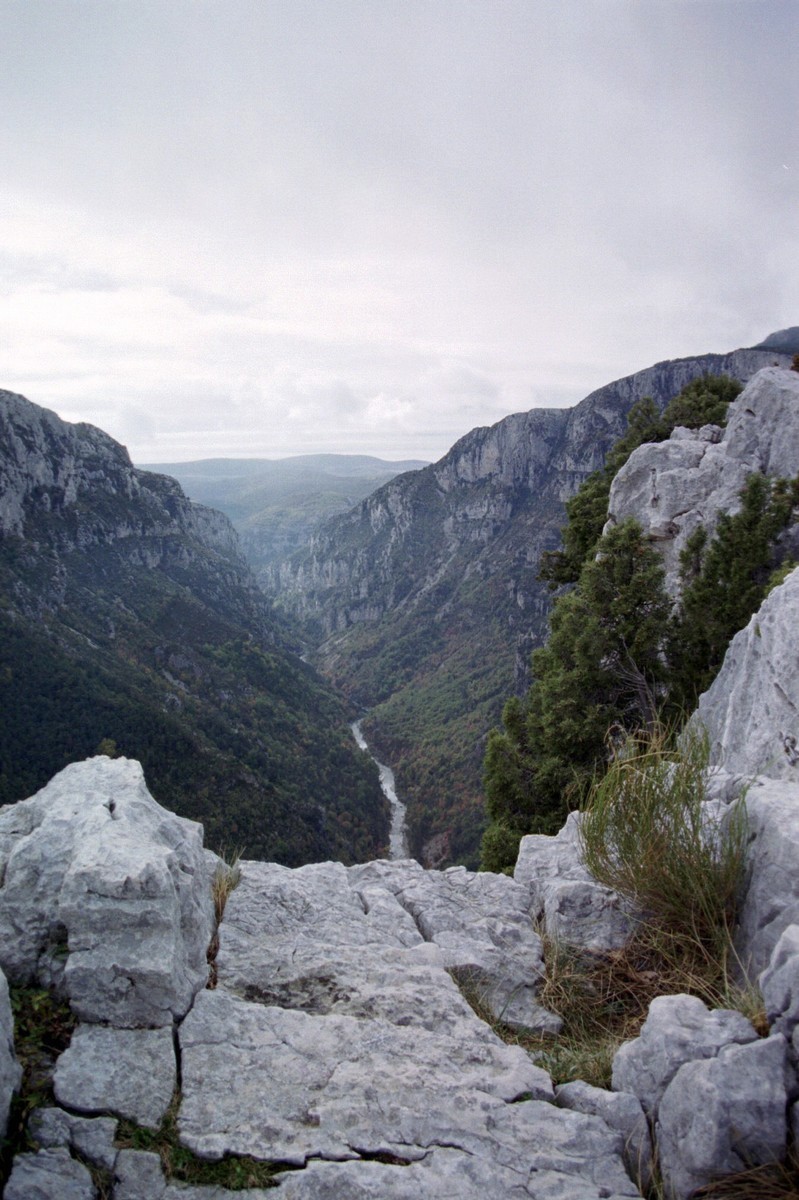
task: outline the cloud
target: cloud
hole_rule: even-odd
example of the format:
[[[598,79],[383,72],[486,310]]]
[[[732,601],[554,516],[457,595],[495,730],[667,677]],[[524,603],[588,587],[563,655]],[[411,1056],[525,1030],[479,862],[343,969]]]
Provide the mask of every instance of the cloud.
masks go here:
[[[776,0],[730,6],[703,0],[643,6],[634,2],[512,0],[464,5],[459,0],[259,4],[246,0],[109,5],[103,0],[0,0],[4,34],[0,109],[5,174],[0,184],[0,381],[71,417],[102,424],[142,459],[360,449],[388,455],[439,456],[468,429],[534,405],[571,404],[597,386],[663,358],[750,343],[799,320],[799,168],[799,126],[784,116],[799,109],[799,83],[790,58],[799,30],[796,7]]]

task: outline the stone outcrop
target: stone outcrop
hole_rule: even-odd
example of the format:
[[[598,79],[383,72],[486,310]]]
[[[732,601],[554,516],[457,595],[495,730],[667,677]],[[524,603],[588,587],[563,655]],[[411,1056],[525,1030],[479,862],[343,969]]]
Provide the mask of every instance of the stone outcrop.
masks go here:
[[[206,952],[214,921],[200,826],[167,812],[150,797],[138,762],[100,757],[67,767],[34,797],[0,810],[0,964],[12,980],[55,987],[67,995],[75,1012],[84,1020],[131,1028],[168,1026],[187,1011],[194,996],[207,980]]]
[[[751,778],[756,775],[799,782],[799,576],[799,567],[765,599],[760,609],[732,640],[719,673],[708,691],[700,699],[695,719],[708,731],[712,761],[730,773]]]
[[[582,863],[579,830],[581,815],[573,812],[557,835],[529,835],[522,838],[513,879],[529,891],[531,913],[550,938],[594,952],[618,949],[626,943],[634,927],[635,914],[619,895],[596,881]]]
[[[720,512],[735,513],[740,507],[739,495],[749,474],[756,473],[793,478],[799,468],[799,373],[771,366],[757,373],[730,407],[726,427],[706,426],[696,432],[677,427],[667,441],[638,447],[615,477],[609,499],[609,523],[615,523],[634,516],[649,539],[656,543],[664,562],[667,589],[674,598],[679,594],[679,558],[688,538],[701,525],[712,537]]]
[[[55,1107],[38,1112],[29,1130],[39,1150],[16,1157],[6,1196],[88,1197],[96,1193],[83,1160],[109,1171],[115,1200],[172,1200],[227,1195],[226,1190],[179,1189],[164,1178],[157,1156],[113,1146],[115,1117],[155,1128],[181,1080],[177,1124],[182,1144],[204,1160],[247,1154],[294,1168],[278,1177],[284,1195],[309,1198],[336,1195],[395,1197],[527,1197],[593,1200],[637,1195],[623,1161],[624,1133],[595,1113],[557,1109],[550,1077],[518,1046],[505,1044],[467,1004],[452,975],[466,976],[485,1002],[546,1026],[552,1019],[534,1000],[540,973],[540,944],[530,925],[527,890],[506,877],[476,876],[463,869],[428,873],[412,861],[349,868],[328,862],[291,870],[273,864],[244,863],[219,928],[215,988],[193,975],[188,1002],[184,913],[206,915],[212,864],[202,852],[195,827],[166,813],[147,795],[137,763],[97,758],[63,771],[44,792],[0,815],[16,814],[16,827],[5,831],[6,873],[0,899],[17,969],[58,981],[83,1019],[54,1067]],[[65,907],[63,897],[90,859],[98,873],[85,896],[99,985],[89,1003],[84,988],[69,990],[88,937],[76,926],[78,904]],[[142,931],[153,971],[161,961],[162,913],[173,923],[172,980],[140,974],[143,956],[130,930]],[[28,863],[28,886],[37,874],[55,890],[33,892],[31,921],[22,921],[16,859]],[[61,974],[55,974],[44,912],[49,907],[64,938]],[[126,1019],[114,980],[124,972],[137,1003]],[[99,928],[107,931],[107,953],[101,954]]]
[[[153,1129],[174,1104],[181,1143],[202,1161],[249,1155],[278,1165],[278,1193],[298,1200],[430,1198],[568,1200],[616,1200],[637,1195],[651,1175],[653,1136],[664,1177],[677,1200],[714,1176],[780,1158],[799,1116],[794,1105],[799,1017],[799,914],[750,918],[772,1032],[763,1039],[739,1012],[711,1012],[694,996],[663,996],[654,1001],[640,1035],[617,1051],[611,1093],[578,1082],[553,1089],[549,1075],[519,1046],[506,1044],[469,1006],[455,980],[498,1017],[551,1030],[552,1018],[537,1003],[541,946],[531,924],[547,888],[554,888],[551,911],[558,920],[557,889],[583,888],[573,931],[592,954],[616,944],[618,912],[605,924],[608,896],[594,895],[599,924],[589,922],[590,888],[578,871],[578,823],[574,818],[560,837],[532,842],[516,880],[464,870],[426,871],[412,860],[355,866],[325,863],[293,869],[245,861],[218,930],[214,988],[196,976],[185,1003],[186,964],[173,942],[172,986],[158,976],[152,984],[158,1002],[135,1010],[158,1013],[150,1028],[120,1019],[119,995],[100,968],[98,992],[53,1070],[56,1106],[36,1112],[28,1128],[36,1149],[16,1156],[5,1196],[95,1199],[94,1184],[85,1163],[105,1172],[112,1200],[221,1200],[241,1193],[170,1183],[156,1154],[120,1148],[114,1137],[119,1117]],[[137,763],[95,758],[64,771],[48,790],[0,816],[20,812],[16,830],[4,832],[5,873],[0,906],[16,960],[32,945],[28,970],[70,992],[71,962],[86,949],[77,927],[58,921],[61,955],[53,955],[43,909],[75,917],[61,902],[82,848],[111,874],[91,888],[90,929],[108,931],[109,958],[119,965],[131,944],[119,931],[161,929],[152,908],[169,908],[178,929],[185,913],[206,913],[214,859],[200,848],[196,827],[170,816],[147,795]],[[752,868],[743,924],[760,904],[751,882],[775,854],[769,831],[783,828],[781,872],[797,878],[799,814],[795,787],[764,779],[754,788]],[[33,889],[31,923],[22,920],[18,887],[37,876],[58,883],[49,900]],[[189,890],[182,904],[160,885],[172,875]],[[47,824],[48,866],[33,854],[33,842]],[[150,987],[133,953],[134,994]],[[17,878],[15,857],[40,866]],[[713,784],[720,797],[735,786],[718,776]],[[81,988],[70,1000],[79,1013],[88,1003]],[[177,998],[165,1022],[165,994]],[[250,1188],[252,1200],[265,1200],[266,1191]]]

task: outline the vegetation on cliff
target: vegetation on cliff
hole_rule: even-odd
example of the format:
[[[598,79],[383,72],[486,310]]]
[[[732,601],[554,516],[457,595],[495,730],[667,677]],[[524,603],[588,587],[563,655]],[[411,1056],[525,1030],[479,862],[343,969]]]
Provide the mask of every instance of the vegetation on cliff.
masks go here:
[[[611,480],[637,446],[648,440],[663,440],[677,424],[695,428],[721,417],[740,387],[724,377],[697,380],[682,391],[660,416],[646,399],[632,409],[628,431],[611,452],[606,468],[590,477],[568,505],[562,550],[546,556],[541,572],[554,585],[574,582],[575,586],[555,600],[547,645],[532,655],[533,682],[525,698],[510,698],[503,711],[503,729],[490,733],[485,762],[486,803],[490,821],[482,842],[482,866],[495,871],[513,867],[520,837],[529,832],[556,832],[569,809],[578,807],[587,782],[611,762],[619,742],[664,720],[677,725],[718,671],[729,641],[762,602],[779,557],[774,551],[777,536],[791,520],[799,497],[799,484],[751,475],[742,494],[740,512],[722,516],[712,541],[701,529],[689,542],[682,557],[683,594],[675,611],[666,593],[660,556],[644,539],[636,522],[626,521],[602,535]]]

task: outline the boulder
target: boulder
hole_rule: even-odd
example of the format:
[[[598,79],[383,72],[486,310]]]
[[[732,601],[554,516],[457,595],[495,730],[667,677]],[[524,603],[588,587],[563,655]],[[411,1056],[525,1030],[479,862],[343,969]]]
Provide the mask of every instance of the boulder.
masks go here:
[[[547,935],[555,940],[593,952],[617,949],[624,945],[635,927],[635,915],[629,905],[615,892],[597,882],[583,866],[580,843],[580,813],[571,813],[557,836],[529,835],[522,838],[514,874],[514,881],[529,892],[530,910],[534,919],[540,921]]]
[[[73,1033],[70,1045],[57,1060],[54,1076],[54,1094],[60,1104],[84,1113],[112,1112],[153,1129],[158,1127],[171,1101],[176,1082],[176,1066],[171,1029],[119,1029],[104,1026],[80,1025]]]
[[[642,1192],[647,1192],[653,1181],[652,1169],[654,1160],[653,1148],[648,1121],[638,1098],[631,1093],[615,1092],[592,1086],[580,1080],[576,1080],[556,1087],[556,1102],[560,1107],[600,1117],[608,1127],[620,1133],[623,1139],[623,1157],[629,1174],[639,1185]]]
[[[799,657],[799,572],[798,568],[767,596],[759,610],[731,642],[718,675],[708,690],[700,698],[694,721],[706,729],[710,740],[711,762],[730,772],[750,779],[757,775],[790,781],[799,786],[799,673],[796,668]]]
[[[781,1033],[789,1040],[799,1023],[799,925],[793,923],[784,929],[777,942],[768,965],[759,977],[759,986],[764,1002],[767,1018],[772,1031]]]
[[[651,1002],[648,1014],[638,1037],[622,1044],[614,1057],[612,1073],[613,1091],[632,1093],[637,1097],[650,1119],[656,1115],[662,1095],[682,1065],[697,1060],[715,1057],[723,1047],[732,1043],[746,1044],[757,1040],[758,1034],[749,1021],[739,1012],[732,1010],[709,1010],[699,998],[684,994],[659,996]]]
[[[68,766],[33,798],[0,809],[0,874],[5,879],[0,894],[0,963],[12,979],[61,987],[81,1019],[128,1027],[169,1026],[187,1011],[194,995],[207,980],[206,953],[213,927],[213,913],[200,825],[168,813],[149,795],[139,763],[130,760],[99,757]]]
[[[677,1071],[660,1100],[656,1130],[660,1168],[669,1194],[676,1200],[685,1200],[699,1187],[719,1177],[759,1165],[782,1161],[786,1151],[787,1125],[787,1044],[781,1033],[767,1039],[722,1047],[715,1058],[686,1063]]]
[[[18,1089],[21,1077],[21,1069],[14,1055],[14,1022],[10,1002],[8,984],[4,973],[0,969],[0,1140],[5,1137],[11,1101],[14,1092]]]

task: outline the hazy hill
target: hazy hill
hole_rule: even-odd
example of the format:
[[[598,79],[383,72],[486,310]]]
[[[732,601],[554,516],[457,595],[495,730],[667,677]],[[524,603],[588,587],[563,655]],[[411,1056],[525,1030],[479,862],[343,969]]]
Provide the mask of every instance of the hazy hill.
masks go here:
[[[364,725],[368,736],[395,770],[403,797],[408,801],[412,850],[428,862],[475,861],[484,821],[481,780],[484,739],[510,693],[525,689],[529,651],[545,639],[551,595],[537,575],[541,553],[558,545],[565,501],[596,468],[624,429],[631,404],[649,394],[662,407],[692,379],[704,373],[727,373],[744,381],[765,365],[789,365],[791,359],[777,351],[753,349],[663,362],[597,390],[573,409],[533,410],[468,433],[436,464],[389,482],[349,512],[328,522],[303,550],[264,573],[280,605],[317,625],[317,662],[337,685],[371,712]]]
[[[324,454],[299,456],[283,459],[212,459],[181,463],[150,464],[145,468],[175,477],[191,499],[221,510],[230,518],[240,536],[243,551],[257,575],[275,560],[285,557],[308,542],[312,532],[327,518],[345,512],[376,489],[401,473],[417,469],[428,464],[415,460],[392,462],[369,456]]]
[[[378,787],[376,771],[354,746],[343,705],[314,671],[292,654],[284,619],[276,616],[242,557],[233,528],[223,515],[188,501],[175,480],[133,468],[124,448],[90,425],[70,425],[17,395],[0,391],[0,801],[15,801],[31,794],[67,763],[95,753],[100,746],[140,759],[167,802],[180,813],[204,821],[208,841],[291,864],[333,857],[356,860],[375,855],[387,841],[387,812]]]

